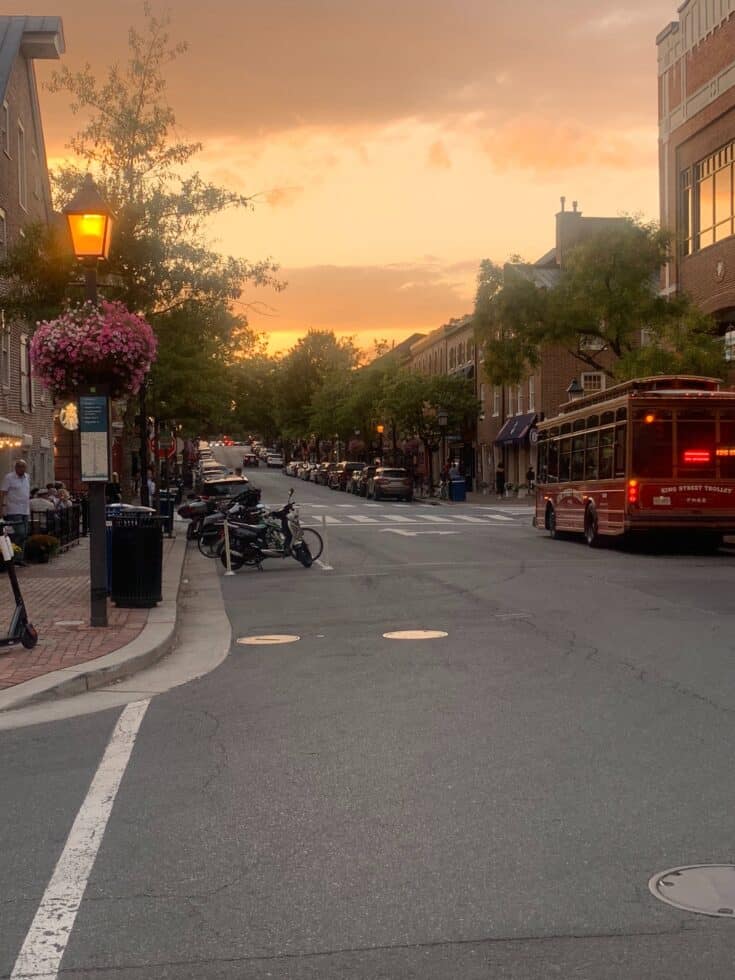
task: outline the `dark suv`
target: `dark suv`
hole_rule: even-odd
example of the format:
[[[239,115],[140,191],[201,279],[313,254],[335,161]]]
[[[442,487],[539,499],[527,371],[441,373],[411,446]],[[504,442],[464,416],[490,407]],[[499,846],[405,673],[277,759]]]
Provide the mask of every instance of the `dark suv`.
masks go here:
[[[358,470],[362,470],[367,465],[363,462],[350,462],[344,461],[337,464],[336,468],[329,474],[328,482],[328,486],[332,489],[344,491],[346,490],[348,480],[351,479],[353,473]]]

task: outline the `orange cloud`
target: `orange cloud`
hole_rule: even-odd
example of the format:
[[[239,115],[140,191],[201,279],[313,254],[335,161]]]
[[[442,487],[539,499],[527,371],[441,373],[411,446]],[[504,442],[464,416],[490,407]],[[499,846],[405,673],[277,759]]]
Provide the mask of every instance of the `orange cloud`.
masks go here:
[[[653,129],[642,134],[593,128],[574,122],[550,120],[543,117],[526,115],[497,128],[482,141],[484,149],[498,173],[519,168],[546,175],[564,171],[586,169],[592,166],[607,169],[639,168],[656,165],[656,138]],[[638,134],[644,137],[637,141]]]
[[[280,207],[287,207],[291,205],[302,195],[305,189],[301,186],[296,185],[292,186],[277,187],[265,193],[265,199],[270,206],[275,208]]]
[[[450,156],[443,141],[437,140],[429,147],[427,163],[429,167],[436,169],[450,169],[452,165]]]

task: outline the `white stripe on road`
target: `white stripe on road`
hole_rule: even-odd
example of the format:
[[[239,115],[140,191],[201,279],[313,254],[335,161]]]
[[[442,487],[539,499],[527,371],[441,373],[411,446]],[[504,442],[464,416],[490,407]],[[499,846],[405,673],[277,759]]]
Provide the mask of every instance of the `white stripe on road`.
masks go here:
[[[481,524],[487,526],[487,523],[486,519],[456,514],[453,517],[457,520],[463,521],[476,524]]]
[[[338,518],[334,517],[330,515],[322,515],[322,520],[328,525],[335,525],[341,523]]]
[[[397,523],[416,523],[416,518],[410,518],[398,515],[385,515],[379,515],[385,520]]]
[[[324,571],[330,571],[334,570],[332,566],[324,562],[320,559],[316,559],[316,564],[320,566]]]
[[[425,514],[421,514],[421,520],[436,523],[450,524],[454,522],[452,519],[431,515]]]
[[[76,818],[11,973],[11,980],[30,977],[52,980],[57,977],[62,959],[104,834],[117,793],[133,749],[136,737],[149,704],[149,699],[128,704],[119,718],[83,803]]]
[[[379,519],[363,515],[350,514],[352,515],[347,515],[350,519],[357,522],[367,524],[377,524]]]
[[[488,514],[487,516],[491,519],[499,521],[508,522],[512,522],[514,518],[503,515],[495,514]]]

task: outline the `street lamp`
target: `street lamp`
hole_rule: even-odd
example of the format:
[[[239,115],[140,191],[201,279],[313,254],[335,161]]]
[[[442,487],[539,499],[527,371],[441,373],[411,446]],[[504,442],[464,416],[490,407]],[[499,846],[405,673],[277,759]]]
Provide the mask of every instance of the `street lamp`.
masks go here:
[[[576,377],[572,379],[570,384],[566,390],[570,400],[576,400],[584,395],[584,389]]]
[[[441,468],[446,464],[446,431],[448,423],[448,412],[442,408],[438,408],[436,415],[437,423],[441,429],[442,448]]]
[[[379,423],[376,427],[376,431],[379,437],[379,456],[381,464],[383,463],[383,443],[384,425]]]
[[[89,434],[92,452],[97,454],[99,441],[101,436],[107,456],[106,465],[95,467],[95,477],[89,481],[90,583],[90,622],[92,627],[107,627],[107,572],[105,488],[110,476],[109,451],[109,396],[103,386],[96,386],[87,393],[79,395],[79,416],[83,453],[85,448],[85,434]],[[87,174],[81,188],[64,209],[75,256],[85,267],[85,299],[95,305],[98,301],[97,280],[97,264],[109,256],[113,217],[111,210],[100,194],[91,176]]]

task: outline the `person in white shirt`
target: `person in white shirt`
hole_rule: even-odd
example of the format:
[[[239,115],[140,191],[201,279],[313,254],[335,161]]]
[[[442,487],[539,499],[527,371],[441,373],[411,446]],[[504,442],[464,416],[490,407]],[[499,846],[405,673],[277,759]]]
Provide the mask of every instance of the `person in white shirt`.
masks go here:
[[[54,504],[49,498],[49,491],[45,489],[31,490],[30,509],[30,514],[40,513],[55,510]]]
[[[13,532],[13,542],[22,548],[27,537],[30,512],[30,483],[27,473],[27,464],[25,460],[19,459],[15,461],[14,469],[4,477],[0,486],[0,509],[5,520],[14,525]]]

